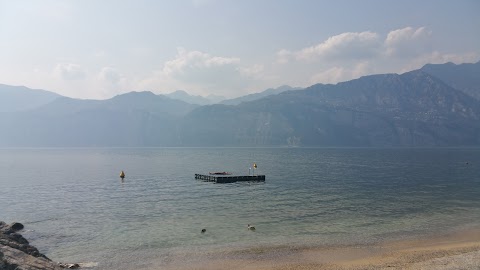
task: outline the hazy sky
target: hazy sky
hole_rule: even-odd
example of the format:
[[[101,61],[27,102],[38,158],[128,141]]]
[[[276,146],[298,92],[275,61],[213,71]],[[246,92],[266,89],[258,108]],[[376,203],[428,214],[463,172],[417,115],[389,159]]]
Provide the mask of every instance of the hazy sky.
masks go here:
[[[213,94],[234,97],[286,84],[293,86],[307,86],[317,83],[334,83],[377,73],[399,73],[419,68],[426,63],[463,62],[477,62],[480,58],[480,0],[460,0],[456,1],[428,0],[325,1],[317,0],[232,0],[110,1],[106,0],[50,1],[0,0],[0,83],[49,90],[69,97],[103,99],[125,92],[148,90],[160,94],[181,89],[196,95]]]

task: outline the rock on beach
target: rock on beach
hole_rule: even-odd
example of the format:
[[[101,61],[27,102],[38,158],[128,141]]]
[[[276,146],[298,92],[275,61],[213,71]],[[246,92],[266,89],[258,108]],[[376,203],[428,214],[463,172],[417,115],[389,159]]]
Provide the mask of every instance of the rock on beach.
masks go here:
[[[66,268],[72,269],[74,268],[78,268],[78,264],[60,264],[53,261],[43,254],[39,252],[37,248],[29,244],[27,239],[17,232],[24,228],[23,224],[15,222],[11,224],[7,224],[0,220],[0,269],[11,270],[38,270],[42,269],[47,270],[60,270]]]

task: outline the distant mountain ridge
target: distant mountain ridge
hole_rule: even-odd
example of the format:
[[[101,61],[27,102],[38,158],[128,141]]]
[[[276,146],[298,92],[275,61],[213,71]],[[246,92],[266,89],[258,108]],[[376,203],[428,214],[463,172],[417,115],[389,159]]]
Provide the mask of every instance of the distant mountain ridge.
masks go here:
[[[80,147],[87,146],[163,146],[178,145],[175,131],[177,122],[186,114],[198,106],[160,95],[156,95],[150,92],[133,92],[121,95],[106,100],[82,100],[63,97],[57,99],[50,103],[33,110],[15,113],[0,113],[0,125],[5,128],[0,131],[0,146],[76,146]]]
[[[231,99],[225,99],[225,97],[220,96],[210,95],[206,97],[195,95],[189,95],[186,91],[180,90],[164,95],[170,98],[180,100],[191,104],[204,105],[208,105],[220,103],[220,104],[233,105],[237,105],[243,102],[247,102],[256,100],[265,97],[281,93],[285,91],[296,90],[302,89],[299,87],[293,87],[285,85],[275,88],[270,88],[258,93],[249,94],[247,95]]]
[[[468,95],[480,100],[480,61],[476,63],[466,63],[457,65],[451,62],[443,64],[428,64],[422,67],[421,70],[439,78],[454,88],[462,91]]]
[[[224,100],[220,102],[221,104],[230,105],[237,105],[243,102],[247,102],[256,100],[265,97],[272,95],[279,94],[286,91],[297,90],[302,89],[299,87],[293,87],[286,85],[285,85],[275,88],[270,88],[263,91],[259,93],[255,93],[247,95],[232,99]]]
[[[394,74],[372,75],[334,85],[317,84],[303,90],[291,91],[235,106],[215,105],[197,108],[186,116],[181,134],[185,136],[194,135],[183,139],[184,143],[190,145],[205,144],[212,145],[273,145],[308,146],[424,146],[479,145],[480,141],[480,103],[425,72],[413,71],[400,75]]]
[[[57,98],[62,96],[55,93],[44,90],[36,89],[32,89],[22,86],[12,86],[8,85],[0,84],[0,112],[14,112],[30,110],[41,106],[53,101]]]
[[[189,94],[185,91],[181,90],[177,90],[177,91],[164,95],[170,98],[180,100],[191,104],[202,105],[207,105],[216,103],[224,99],[224,97],[216,96],[211,96],[207,97],[191,95]]]
[[[400,74],[382,74],[366,76],[353,80],[336,84],[318,84],[302,89],[285,90],[277,94],[271,94],[275,89],[266,92],[264,97],[254,96],[254,100],[241,102],[237,105],[220,104],[200,106],[149,92],[131,92],[106,100],[79,100],[58,96],[54,99],[29,110],[0,112],[0,147],[75,146],[236,146],[350,146],[373,147],[480,146],[480,101],[468,95],[459,80],[467,81],[459,74],[449,77],[439,72],[433,75],[433,69],[427,65],[422,69]],[[452,68],[451,64],[447,64],[447,70]],[[466,68],[471,69],[479,63]]]

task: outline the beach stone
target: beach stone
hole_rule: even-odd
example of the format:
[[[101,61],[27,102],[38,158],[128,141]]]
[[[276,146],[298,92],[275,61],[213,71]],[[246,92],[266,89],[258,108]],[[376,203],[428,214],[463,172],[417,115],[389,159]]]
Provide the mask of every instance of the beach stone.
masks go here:
[[[71,269],[75,269],[80,268],[80,265],[78,264],[71,264],[59,263],[59,266],[62,268]]]
[[[16,233],[12,233],[7,236],[11,239],[11,240],[16,242],[20,244],[28,245],[29,244],[28,240],[27,240],[20,234]]]
[[[43,254],[39,252],[37,248],[29,244],[29,242],[20,234],[16,232],[24,228],[23,224],[16,222],[9,225],[2,221],[0,221],[0,269],[3,270],[58,270],[63,269],[60,265],[52,261]],[[69,270],[79,268],[79,264],[65,264]]]
[[[24,225],[20,223],[16,222],[12,223],[13,224],[8,225],[4,222],[0,222],[0,231],[1,233],[5,233],[7,234],[16,232],[23,229],[24,227]]]
[[[47,257],[39,252],[37,248],[28,244],[28,241],[19,234],[11,234],[7,235],[3,234],[0,234],[0,246],[7,246],[19,250],[35,257],[42,257],[47,258]]]
[[[43,257],[35,257],[31,255],[27,254],[20,250],[12,248],[8,246],[0,246],[1,259],[3,266],[1,269],[11,270],[9,269],[22,270],[38,270],[42,269],[49,270],[58,270],[62,269],[55,263]]]
[[[0,233],[3,233],[8,230],[8,226],[5,222],[1,221],[0,222]]]

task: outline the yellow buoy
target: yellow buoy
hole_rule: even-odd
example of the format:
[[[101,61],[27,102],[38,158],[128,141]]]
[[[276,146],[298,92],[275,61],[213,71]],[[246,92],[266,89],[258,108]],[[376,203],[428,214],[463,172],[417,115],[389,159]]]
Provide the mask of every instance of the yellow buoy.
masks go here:
[[[123,170],[122,170],[120,174],[120,178],[123,178],[121,179],[125,178],[125,174]]]

